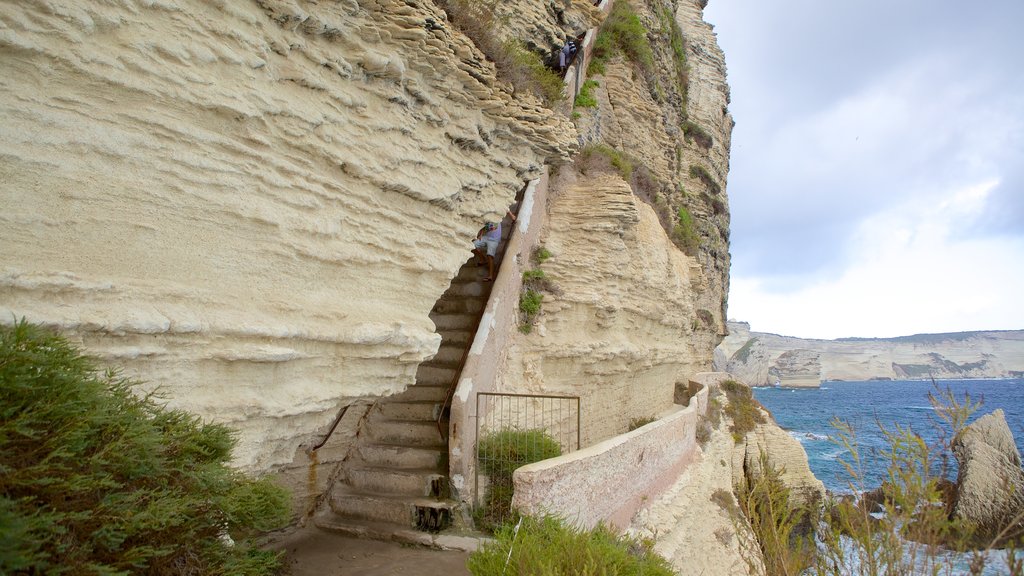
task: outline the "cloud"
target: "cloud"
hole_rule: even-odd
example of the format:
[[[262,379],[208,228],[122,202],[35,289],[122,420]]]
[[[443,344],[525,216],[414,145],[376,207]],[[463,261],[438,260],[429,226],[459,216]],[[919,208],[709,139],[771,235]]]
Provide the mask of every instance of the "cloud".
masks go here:
[[[992,329],[1017,329],[1024,325],[1024,307],[1018,305],[1020,287],[1024,285],[1024,269],[1014,263],[1024,262],[1024,239],[963,237],[958,230],[985,215],[998,181],[989,181],[946,191],[931,202],[924,198],[910,200],[865,219],[856,229],[850,263],[841,275],[785,292],[765,291],[761,278],[734,275],[730,316],[750,322],[753,329],[805,337],[826,338],[867,335],[881,337],[918,333]]]
[[[1015,292],[1024,292],[1024,279],[1012,269],[1024,261],[1020,247],[1024,240],[1024,58],[1024,38],[1017,29],[1024,16],[1024,1],[996,0],[967,10],[953,1],[830,3],[802,0],[784,10],[752,0],[713,0],[705,14],[715,25],[728,62],[735,121],[728,189],[732,219],[733,280],[730,301],[731,316],[753,321],[756,313],[782,323],[807,307],[817,309],[836,334],[870,336],[922,331],[963,322],[963,329],[1003,326],[1014,314],[993,314],[991,310],[1020,309]],[[928,266],[956,260],[962,269],[994,280],[984,288],[955,277],[930,290],[961,304],[936,307],[903,304],[926,291],[916,280],[934,275]],[[878,302],[878,311],[895,302],[883,315],[858,305],[856,313],[846,314],[834,306],[868,297]],[[981,310],[969,306],[978,292],[1005,299]],[[779,332],[791,324],[757,325],[754,329]],[[953,223],[934,211],[939,205],[958,218]],[[969,203],[970,190],[985,192]],[[904,281],[890,286],[885,279],[899,277]]]

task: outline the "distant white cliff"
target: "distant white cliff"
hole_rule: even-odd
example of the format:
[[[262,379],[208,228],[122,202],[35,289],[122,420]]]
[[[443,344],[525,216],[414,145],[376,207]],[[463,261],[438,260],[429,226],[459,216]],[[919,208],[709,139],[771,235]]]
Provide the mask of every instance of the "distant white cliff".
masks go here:
[[[1024,377],[1024,331],[987,331],[913,335],[893,338],[848,338],[833,340],[812,340],[751,331],[748,322],[728,322],[729,334],[717,348],[715,354],[715,369],[731,372],[752,385],[775,385],[798,387],[814,387],[827,380],[895,380],[928,378],[945,379]]]

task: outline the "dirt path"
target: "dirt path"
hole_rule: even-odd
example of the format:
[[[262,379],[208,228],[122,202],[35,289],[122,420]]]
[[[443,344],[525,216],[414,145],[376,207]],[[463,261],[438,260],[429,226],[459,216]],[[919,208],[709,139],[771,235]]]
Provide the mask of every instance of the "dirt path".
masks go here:
[[[287,551],[284,563],[291,576],[390,576],[399,575],[434,576],[467,576],[471,573],[465,566],[470,553],[458,550],[439,550],[390,542],[384,542],[347,537],[311,528],[305,528],[287,536],[271,545],[270,549]]]

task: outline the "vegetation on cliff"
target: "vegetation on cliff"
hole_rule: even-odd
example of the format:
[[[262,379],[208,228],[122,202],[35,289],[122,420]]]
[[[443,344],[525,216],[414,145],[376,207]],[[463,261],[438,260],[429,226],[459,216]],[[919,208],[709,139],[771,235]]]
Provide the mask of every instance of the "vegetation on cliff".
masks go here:
[[[510,83],[516,92],[533,94],[549,106],[562,99],[563,81],[559,74],[545,66],[543,59],[520,41],[504,39],[497,32],[500,27],[499,19],[495,12],[493,3],[477,0],[443,0],[441,3],[448,13],[452,23],[474,43],[495,66],[498,77]]]
[[[267,479],[253,480],[227,466],[234,443],[232,432],[220,425],[204,424],[185,411],[164,409],[154,395],[139,397],[132,391],[135,383],[110,371],[105,372],[61,337],[23,321],[0,330],[0,573],[191,574],[272,574],[278,566],[276,554],[257,549],[246,540],[258,532],[280,527],[287,520],[288,494]]]

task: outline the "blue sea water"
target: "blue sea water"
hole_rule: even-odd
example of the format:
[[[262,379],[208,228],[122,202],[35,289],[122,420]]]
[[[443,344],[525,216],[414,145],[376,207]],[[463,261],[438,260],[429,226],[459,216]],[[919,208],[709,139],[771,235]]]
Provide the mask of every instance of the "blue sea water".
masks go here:
[[[855,428],[860,454],[868,462],[864,470],[864,484],[853,487],[858,490],[874,488],[881,484],[885,473],[885,463],[875,455],[887,445],[878,424],[891,429],[897,424],[910,428],[931,445],[937,445],[943,435],[949,437],[948,428],[938,419],[928,399],[929,392],[936,393],[936,385],[929,381],[894,381],[840,382],[828,381],[817,389],[755,388],[754,395],[773,415],[780,426],[801,442],[808,455],[811,471],[833,492],[847,492],[851,490],[850,479],[840,460],[851,461],[849,452],[831,440],[838,433],[831,423],[834,417],[844,420]],[[1024,379],[999,380],[956,380],[938,381],[937,386],[943,391],[948,387],[962,403],[967,393],[973,401],[983,401],[982,407],[972,416],[971,421],[998,408],[1002,408],[1019,450],[1024,451]],[[955,459],[947,476],[955,481]]]

